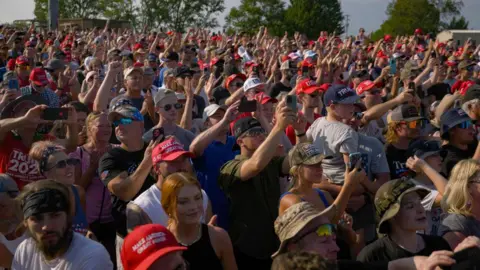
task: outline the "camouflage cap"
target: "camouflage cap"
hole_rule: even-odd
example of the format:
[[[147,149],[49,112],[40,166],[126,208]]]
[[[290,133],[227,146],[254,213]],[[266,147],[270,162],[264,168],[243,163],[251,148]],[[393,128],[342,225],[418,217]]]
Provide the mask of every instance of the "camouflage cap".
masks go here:
[[[290,161],[290,166],[307,165],[312,165],[320,163],[325,157],[321,152],[320,149],[316,148],[313,144],[307,143],[299,143],[293,147],[290,151],[288,155],[289,163]]]
[[[386,221],[396,216],[400,209],[402,198],[407,194],[413,192],[417,192],[422,200],[430,191],[422,187],[416,185],[409,179],[402,178],[400,179],[392,180],[384,184],[380,187],[376,193],[374,203],[375,205],[376,215],[379,221],[378,225],[377,230],[379,234],[385,234],[388,232],[386,226]]]
[[[335,205],[333,205],[322,211],[321,211],[312,204],[307,202],[301,202],[291,206],[281,215],[276,218],[274,225],[275,232],[281,241],[279,249],[271,256],[274,257],[284,252],[285,252],[288,242],[297,236],[304,228],[318,226],[326,224],[318,218],[325,217],[330,220],[335,216],[337,209]]]

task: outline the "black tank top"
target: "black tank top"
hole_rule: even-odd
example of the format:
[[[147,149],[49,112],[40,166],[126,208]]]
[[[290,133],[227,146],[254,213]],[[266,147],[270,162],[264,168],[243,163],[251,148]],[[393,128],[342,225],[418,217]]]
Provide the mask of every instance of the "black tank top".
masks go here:
[[[190,270],[194,270],[199,269],[203,270],[205,269],[214,270],[219,269],[219,270],[223,269],[220,259],[218,258],[212,245],[210,239],[209,234],[208,225],[202,223],[202,235],[200,239],[196,242],[189,246],[187,250],[183,252],[184,259],[188,262]]]

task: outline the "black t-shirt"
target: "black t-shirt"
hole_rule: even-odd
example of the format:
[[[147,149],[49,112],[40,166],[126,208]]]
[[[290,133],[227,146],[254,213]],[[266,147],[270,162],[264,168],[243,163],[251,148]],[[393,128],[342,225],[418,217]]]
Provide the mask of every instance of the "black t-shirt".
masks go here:
[[[408,158],[406,155],[407,150],[397,148],[391,144],[390,144],[388,145],[387,145],[385,150],[386,156],[390,171],[390,176],[392,180],[397,179],[403,177],[408,177],[409,175],[409,170],[406,166],[406,162]]]
[[[278,82],[274,84],[271,89],[269,95],[270,96],[274,98],[275,98],[282,92],[287,92],[287,93],[291,91],[292,89],[291,87],[287,86],[285,86],[282,82]]]
[[[466,151],[449,144],[445,145],[442,147],[444,155],[443,156],[442,170],[442,174],[448,178],[450,175],[451,171],[456,164],[460,161],[464,159],[468,159],[473,157],[476,147],[477,143],[475,140],[475,143],[470,145]]]
[[[423,239],[425,243],[425,248],[416,253],[413,253],[402,248],[398,245],[388,236],[383,237],[368,245],[361,251],[356,260],[367,263],[374,262],[386,262],[408,257],[419,256],[430,256],[432,252],[442,250],[451,250],[450,246],[443,238],[439,236],[435,236],[419,234]]]
[[[146,146],[141,150],[133,152],[130,152],[120,147],[117,147],[110,150],[103,155],[99,163],[99,170],[101,179],[106,187],[109,182],[121,173],[127,171],[129,176],[134,173],[143,159]],[[126,207],[128,202],[123,201],[113,194],[111,194],[112,200],[112,215],[115,221],[116,230],[119,235],[123,237],[127,236],[126,223]],[[153,177],[149,175],[139,191],[132,200],[153,185],[155,181]]]

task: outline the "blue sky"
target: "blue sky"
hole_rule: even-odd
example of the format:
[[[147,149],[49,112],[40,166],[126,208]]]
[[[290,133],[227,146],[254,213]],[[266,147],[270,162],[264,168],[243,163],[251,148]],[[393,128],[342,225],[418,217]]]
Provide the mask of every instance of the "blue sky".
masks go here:
[[[389,0],[340,0],[342,4],[342,8],[345,14],[350,15],[350,25],[349,34],[355,34],[360,27],[364,27],[368,32],[376,30],[386,18],[385,11],[388,4]],[[1,7],[0,12],[0,22],[10,22],[17,19],[28,19],[33,18],[34,0],[0,0]],[[464,0],[464,7],[462,11],[463,15],[470,21],[470,29],[480,29],[480,16],[477,15],[480,10],[480,0]],[[225,0],[226,9],[225,14],[219,15],[220,23],[224,22],[223,18],[230,8],[240,4],[240,0]]]

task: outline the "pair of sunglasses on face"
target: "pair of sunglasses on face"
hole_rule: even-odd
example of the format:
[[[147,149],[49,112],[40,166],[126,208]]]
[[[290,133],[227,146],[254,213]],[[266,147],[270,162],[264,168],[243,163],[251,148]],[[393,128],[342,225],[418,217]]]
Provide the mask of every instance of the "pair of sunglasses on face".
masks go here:
[[[59,161],[53,166],[49,168],[46,169],[49,170],[50,170],[54,168],[62,169],[67,167],[68,166],[75,166],[79,164],[80,164],[80,160],[78,159],[73,158],[69,158],[69,159]]]
[[[465,121],[457,125],[457,127],[459,127],[461,129],[467,129],[473,126],[473,122],[469,120],[467,121]]]
[[[316,228],[307,232],[301,236],[297,238],[297,240],[293,242],[297,242],[303,238],[307,235],[313,232],[319,237],[331,237],[336,235],[336,226],[332,224],[322,224]]]
[[[173,108],[175,108],[177,110],[181,109],[182,107],[183,109],[183,104],[179,103],[175,103],[177,104],[168,104],[162,107],[160,108],[162,108],[166,111],[168,112],[169,111]]]
[[[403,124],[407,125],[408,128],[412,129],[416,129],[418,127],[422,127],[424,122],[424,120],[420,120],[422,119],[414,121],[408,122],[400,122]]]

